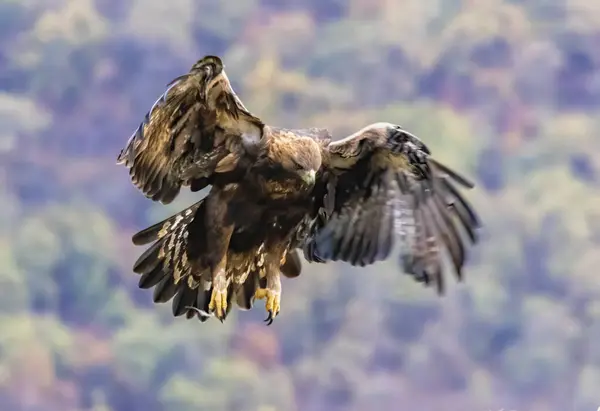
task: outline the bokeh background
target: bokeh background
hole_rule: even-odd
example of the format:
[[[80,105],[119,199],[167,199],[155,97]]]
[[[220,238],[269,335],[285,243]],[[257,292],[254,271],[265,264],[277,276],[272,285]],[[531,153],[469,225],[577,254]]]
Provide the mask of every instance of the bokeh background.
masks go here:
[[[600,2],[591,0],[0,0],[0,411],[337,411],[400,410],[423,411],[596,411],[600,403]],[[481,245],[472,251],[464,284],[452,280],[445,298],[411,281],[392,260],[359,271],[342,264],[306,265],[302,277],[284,282],[283,311],[272,327],[263,326],[263,302],[250,312],[236,312],[223,324],[213,320],[203,324],[172,318],[169,305],[152,305],[151,292],[140,291],[130,265],[143,250],[130,245],[131,234],[188,205],[198,197],[186,192],[170,207],[153,204],[131,186],[125,169],[115,165],[116,156],[165,85],[205,54],[221,54],[235,89],[250,110],[272,124],[292,127],[325,126],[341,137],[373,121],[397,122],[426,140],[438,158],[475,179],[477,188],[468,194],[486,222]]]

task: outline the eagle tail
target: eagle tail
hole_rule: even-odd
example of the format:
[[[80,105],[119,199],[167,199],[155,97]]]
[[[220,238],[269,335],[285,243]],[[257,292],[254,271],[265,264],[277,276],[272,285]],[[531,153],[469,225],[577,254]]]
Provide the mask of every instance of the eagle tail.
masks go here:
[[[133,245],[145,245],[158,240],[174,232],[178,226],[185,226],[191,222],[199,209],[203,205],[204,199],[203,199],[178,213],[167,218],[147,228],[140,231],[133,235],[132,239]]]
[[[154,288],[153,299],[154,303],[165,303],[172,300],[172,307],[173,315],[177,317],[185,314],[187,318],[197,317],[200,321],[204,322],[212,315],[208,313],[208,305],[211,293],[210,273],[207,269],[197,273],[197,265],[193,263],[198,260],[204,247],[202,237],[197,234],[204,233],[203,200],[160,222],[137,233],[132,237],[135,245],[153,244],[134,262],[133,271],[141,276],[137,286],[142,289],[149,289]],[[190,253],[189,246],[191,242],[194,252]]]
[[[259,287],[260,280],[259,279],[259,274],[257,270],[252,270],[244,282],[239,289],[236,294],[236,303],[239,308],[243,310],[250,310],[253,306],[256,291]]]
[[[202,267],[202,258],[207,249],[203,235],[205,231],[204,200],[201,200],[182,211],[133,235],[132,240],[135,245],[143,245],[152,244],[142,254],[134,264],[133,271],[141,275],[138,284],[139,288],[146,289],[154,288],[154,303],[164,303],[172,300],[173,315],[177,317],[184,315],[189,319],[197,317],[202,323],[212,316],[208,308],[212,291],[212,284],[210,272],[207,267],[198,272],[198,267]],[[234,304],[244,310],[252,309],[257,289],[266,287],[259,275],[259,265],[249,273],[243,284],[230,283],[227,294],[228,298],[227,310],[223,320],[227,317]],[[296,249],[290,249],[280,269],[282,274],[289,278],[297,277],[301,271],[301,262]]]
[[[201,322],[205,322],[209,318],[215,316],[211,313],[209,313],[209,305],[213,288],[211,282],[207,280],[203,282],[205,287],[197,289],[195,293],[189,293],[192,295],[187,299],[181,297],[180,302],[176,300],[180,294],[177,294],[173,302],[173,315],[176,317],[185,314],[187,319],[192,319],[197,316]],[[230,313],[233,306],[232,301],[235,294],[235,289],[233,283],[228,286],[227,305],[226,311],[222,319],[224,321]],[[185,291],[192,290],[189,286]]]

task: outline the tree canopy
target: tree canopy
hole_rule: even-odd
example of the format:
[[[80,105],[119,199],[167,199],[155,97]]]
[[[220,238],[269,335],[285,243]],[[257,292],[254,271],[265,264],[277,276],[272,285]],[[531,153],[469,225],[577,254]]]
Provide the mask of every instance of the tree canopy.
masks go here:
[[[242,0],[216,2],[212,0],[0,0],[0,331],[0,409],[15,411],[217,411],[302,411],[382,409],[472,410],[589,411],[600,407],[600,284],[595,269],[600,267],[600,47],[600,8],[585,0],[402,0]],[[307,265],[299,278],[285,281],[280,320],[265,328],[260,304],[251,312],[234,312],[224,324],[212,320],[204,324],[172,318],[169,306],[152,305],[150,293],[139,290],[131,266],[140,251],[130,243],[131,234],[194,202],[198,193],[186,193],[169,206],[154,204],[138,193],[114,158],[165,85],[205,54],[220,54],[236,91],[250,110],[271,124],[290,127],[327,127],[338,137],[378,120],[400,124],[426,141],[440,160],[474,178],[478,187],[468,194],[483,217],[483,242],[472,252],[464,283],[452,283],[443,299],[404,275],[395,260],[358,270],[342,264]]]

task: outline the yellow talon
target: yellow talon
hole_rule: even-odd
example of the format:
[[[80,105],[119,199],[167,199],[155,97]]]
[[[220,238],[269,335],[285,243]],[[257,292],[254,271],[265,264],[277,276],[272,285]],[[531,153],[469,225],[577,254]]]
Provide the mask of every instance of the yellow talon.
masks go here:
[[[269,315],[268,316],[266,322],[270,325],[278,314],[280,310],[280,292],[275,292],[270,289],[266,289],[266,299],[265,308]]]
[[[265,299],[265,308],[268,313],[268,317],[265,321],[270,325],[278,314],[280,310],[280,293],[269,289],[258,288],[255,292],[254,299]]]

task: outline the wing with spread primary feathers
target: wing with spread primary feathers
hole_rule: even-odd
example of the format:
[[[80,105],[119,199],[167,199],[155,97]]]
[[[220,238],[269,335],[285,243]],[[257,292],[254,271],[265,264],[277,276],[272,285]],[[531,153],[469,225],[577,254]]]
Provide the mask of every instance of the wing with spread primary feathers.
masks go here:
[[[255,154],[262,141],[263,122],[246,109],[233,90],[225,73],[222,61],[216,56],[207,56],[197,62],[188,73],[173,80],[155,103],[118,157],[117,162],[128,167],[132,181],[148,198],[168,204],[179,194],[181,186],[190,185],[193,191],[198,191],[209,184],[214,174],[229,172],[240,166],[240,160]]]
[[[416,280],[427,284],[434,283],[441,294],[445,290],[442,274],[444,253],[449,254],[458,278],[461,279],[468,243],[477,243],[476,229],[480,226],[479,219],[471,206],[457,189],[457,185],[470,189],[474,185],[453,170],[433,159],[429,150],[418,138],[398,126],[386,123],[377,123],[361,130],[345,139],[330,143],[325,150],[327,157],[315,193],[317,217],[312,220],[304,247],[305,257],[310,261],[320,262],[341,260],[361,267],[388,258],[395,242],[399,240],[401,248],[401,262],[406,273],[414,276]]]

